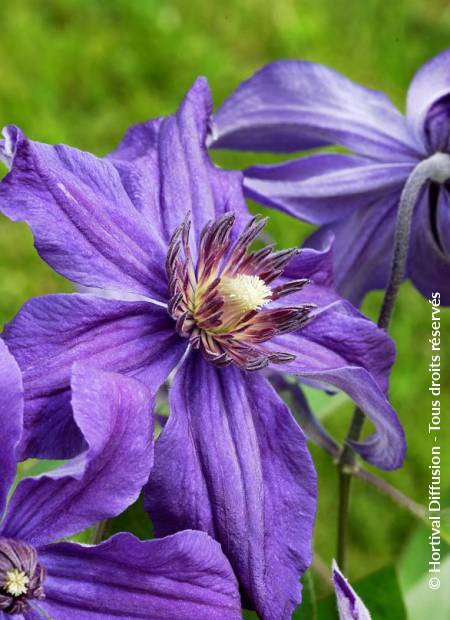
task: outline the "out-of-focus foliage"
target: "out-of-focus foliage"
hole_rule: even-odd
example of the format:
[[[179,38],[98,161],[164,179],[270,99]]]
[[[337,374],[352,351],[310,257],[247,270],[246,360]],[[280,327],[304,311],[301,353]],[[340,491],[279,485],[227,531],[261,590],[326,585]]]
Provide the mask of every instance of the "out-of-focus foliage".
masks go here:
[[[237,85],[263,64],[284,57],[307,59],[325,63],[370,87],[385,90],[402,110],[408,81],[420,64],[450,44],[450,5],[443,0],[364,0],[281,0],[274,2],[255,0],[231,0],[227,2],[136,0],[24,0],[0,3],[0,124],[16,123],[34,139],[51,142],[64,142],[101,155],[114,147],[129,124],[173,111],[186,89],[197,75],[207,75],[217,104]],[[405,468],[386,477],[417,501],[426,502],[431,445],[427,432],[430,407],[428,384],[430,313],[429,303],[407,284],[403,287],[391,331],[399,349],[391,384],[391,398],[405,426],[409,447]],[[416,524],[413,518],[359,480],[354,483],[350,577],[354,581],[401,558]],[[40,261],[32,247],[31,234],[22,226],[0,219],[0,322],[8,321],[29,296],[70,290],[70,286]],[[316,551],[328,565],[335,552],[337,477],[329,458],[313,448],[319,475],[320,498],[316,534]],[[450,325],[450,311],[443,314],[443,429],[440,436],[442,447],[450,444],[450,426],[444,418],[450,407],[450,385],[444,381],[450,371]],[[270,231],[284,247],[298,243],[313,228],[273,213]],[[330,429],[342,439],[352,408],[346,401],[325,417]],[[214,156],[223,165],[241,167],[255,157],[221,153]],[[363,307],[374,318],[382,296],[374,292]],[[443,451],[442,472],[450,471],[450,451]],[[319,594],[327,587],[316,577]],[[319,401],[317,405],[329,407],[329,402]]]

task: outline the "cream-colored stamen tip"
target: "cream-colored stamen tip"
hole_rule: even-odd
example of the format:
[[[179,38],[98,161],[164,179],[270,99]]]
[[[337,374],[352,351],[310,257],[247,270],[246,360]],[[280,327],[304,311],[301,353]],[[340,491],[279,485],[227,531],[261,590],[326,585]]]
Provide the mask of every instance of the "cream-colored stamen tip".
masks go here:
[[[4,588],[7,593],[15,597],[18,597],[26,593],[28,589],[29,579],[25,572],[19,570],[15,568],[10,570],[6,574],[6,578],[4,584]]]
[[[270,287],[266,285],[264,281],[257,276],[252,275],[241,274],[231,278],[224,278],[220,285],[220,293],[230,302],[239,307],[239,309],[245,312],[252,310],[257,310],[270,302],[272,294]]]

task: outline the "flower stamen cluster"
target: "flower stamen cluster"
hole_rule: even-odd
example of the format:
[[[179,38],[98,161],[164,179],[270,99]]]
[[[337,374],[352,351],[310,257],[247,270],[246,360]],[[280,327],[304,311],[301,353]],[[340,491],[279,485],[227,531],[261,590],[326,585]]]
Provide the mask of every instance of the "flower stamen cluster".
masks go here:
[[[234,214],[227,213],[216,221],[208,223],[201,233],[198,262],[194,265],[190,244],[190,222],[189,217],[177,228],[170,242],[166,265],[170,289],[169,312],[176,322],[178,334],[189,339],[192,346],[200,350],[207,359],[219,367],[234,363],[244,370],[258,370],[272,363],[284,363],[296,357],[286,353],[266,351],[261,345],[276,335],[296,330],[305,325],[310,319],[310,312],[314,307],[311,303],[298,306],[265,308],[271,303],[284,296],[300,290],[308,283],[308,279],[301,279],[270,287],[271,283],[281,276],[289,261],[299,252],[296,248],[275,252],[273,246],[266,246],[259,250],[248,253],[249,246],[255,241],[267,221],[258,217],[253,218],[235,242],[231,242],[231,233],[235,220]]]
[[[44,568],[39,564],[36,550],[30,545],[12,539],[0,538],[0,611],[9,614],[17,614],[29,610],[29,603],[31,599],[43,600],[45,596],[43,588],[46,572]]]

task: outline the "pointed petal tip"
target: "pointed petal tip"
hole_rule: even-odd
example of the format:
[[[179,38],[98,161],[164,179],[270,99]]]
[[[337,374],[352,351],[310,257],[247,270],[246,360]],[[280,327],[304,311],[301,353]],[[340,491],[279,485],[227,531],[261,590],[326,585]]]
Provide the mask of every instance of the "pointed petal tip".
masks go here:
[[[14,157],[17,150],[17,147],[20,140],[24,135],[22,131],[17,126],[9,124],[2,128],[2,134],[5,140],[0,140],[0,160],[9,168],[11,168]]]
[[[332,560],[332,579],[335,591],[339,620],[372,620],[368,610],[361,599],[352,587],[347,579],[341,571],[334,559]]]

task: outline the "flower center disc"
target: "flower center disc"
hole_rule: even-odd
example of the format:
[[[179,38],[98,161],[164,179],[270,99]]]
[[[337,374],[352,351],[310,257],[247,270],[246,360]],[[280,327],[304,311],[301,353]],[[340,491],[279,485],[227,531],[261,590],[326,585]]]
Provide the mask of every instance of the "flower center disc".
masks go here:
[[[18,540],[0,537],[0,616],[21,614],[28,611],[30,607],[30,602],[34,599],[41,600],[45,598],[43,585],[45,580],[46,574],[45,568],[39,564],[37,552],[33,546]]]
[[[265,221],[257,217],[251,220],[233,244],[231,240],[231,231],[235,219],[233,213],[226,213],[222,217],[206,226],[200,234],[197,265],[194,265],[190,249],[190,222],[188,218],[173,234],[169,247],[166,263],[170,292],[168,311],[176,322],[177,333],[189,339],[192,346],[201,350],[205,358],[217,366],[223,366],[233,363],[245,370],[257,370],[271,363],[284,363],[295,358],[292,354],[265,349],[261,344],[277,335],[298,329],[308,321],[312,304],[303,304],[292,307],[281,305],[268,309],[264,308],[282,297],[298,291],[308,283],[308,278],[285,282],[271,286],[283,273],[285,267],[298,250],[294,249],[275,252],[271,245],[253,252],[248,252],[250,246],[264,227]]]
[[[240,274],[233,278],[227,277],[222,280],[218,290],[225,297],[225,308],[232,307],[243,313],[253,310],[259,310],[270,302],[272,294],[270,287],[266,285],[262,279],[254,275]]]
[[[6,578],[4,583],[4,587],[6,591],[14,597],[18,597],[26,593],[28,589],[29,579],[25,572],[14,568],[10,570],[6,573]]]

